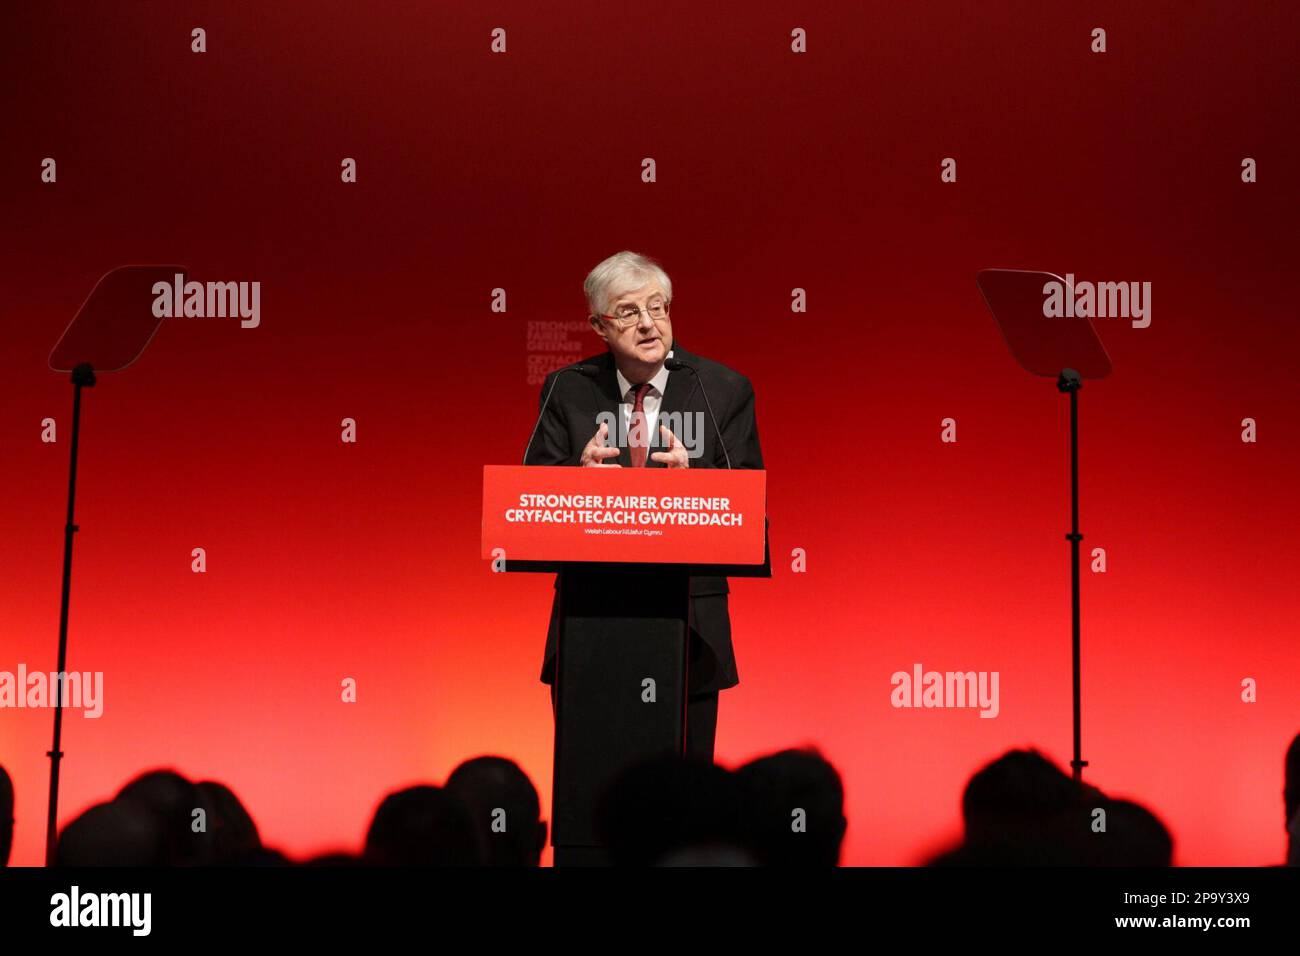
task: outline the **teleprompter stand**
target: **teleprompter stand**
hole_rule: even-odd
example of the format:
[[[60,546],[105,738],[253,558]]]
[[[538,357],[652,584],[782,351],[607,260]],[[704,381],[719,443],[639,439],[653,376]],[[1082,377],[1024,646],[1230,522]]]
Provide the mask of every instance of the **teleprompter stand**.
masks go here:
[[[57,664],[57,686],[53,688],[54,706],[52,745],[47,754],[51,760],[47,816],[45,866],[54,866],[57,844],[58,793],[63,752],[61,748],[74,535],[81,529],[75,522],[75,497],[80,437],[82,389],[96,386],[95,371],[109,372],[122,370],[134,362],[151,340],[162,320],[153,310],[155,282],[172,283],[176,275],[185,275],[184,266],[147,265],[118,267],[102,276],[52,351],[48,364],[53,370],[70,372],[74,392],[67,508],[65,525]]]
[[[1078,396],[1084,378],[1102,379],[1111,372],[1111,363],[1088,317],[1047,317],[1043,302],[1053,283],[1069,297],[1074,291],[1063,278],[1050,273],[1013,270],[983,270],[977,275],[977,283],[1012,353],[1023,369],[1034,375],[1055,379],[1058,392],[1069,395],[1070,409],[1069,441],[1070,453],[1071,525],[1066,537],[1070,548],[1071,571],[1072,777],[1079,782],[1087,762],[1081,758],[1081,534],[1079,527]]]

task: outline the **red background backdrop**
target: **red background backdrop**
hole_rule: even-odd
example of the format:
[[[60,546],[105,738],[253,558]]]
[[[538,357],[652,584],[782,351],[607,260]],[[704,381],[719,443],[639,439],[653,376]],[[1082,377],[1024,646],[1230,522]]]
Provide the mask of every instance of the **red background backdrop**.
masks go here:
[[[960,788],[972,770],[1010,746],[1037,745],[1063,764],[1070,756],[1066,407],[1051,383],[1018,371],[977,293],[981,267],[1040,268],[1090,279],[1153,282],[1151,328],[1099,320],[1116,373],[1082,392],[1083,544],[1108,549],[1109,572],[1084,575],[1084,755],[1099,787],[1145,801],[1170,824],[1181,864],[1269,864],[1282,858],[1281,757],[1297,721],[1296,576],[1297,382],[1295,8],[1281,4],[1043,5],[747,4],[725,12],[678,1],[631,9],[601,3],[456,9],[443,5],[5,5],[0,25],[4,142],[0,155],[4,343],[0,670],[54,669],[71,388],[44,362],[99,274],[120,263],[183,261],[196,279],[262,282],[262,327],[225,319],[169,319],[135,368],[102,378],[85,403],[69,667],[105,671],[105,716],[66,721],[63,822],[154,764],[229,783],[247,803],[268,842],[295,854],[358,846],[380,796],[487,751],[517,758],[549,803],[552,723],[546,688],[537,681],[551,580],[492,574],[478,555],[480,466],[518,461],[537,403],[528,371],[528,322],[582,319],[581,279],[599,259],[626,247],[659,257],[674,280],[674,328],[682,344],[752,377],[769,480],[775,578],[734,583],[732,611],[742,685],[722,695],[717,758],[729,766],[784,746],[815,744],[841,768],[849,800],[846,863],[911,864],[957,835]],[[0,711],[0,756],[18,787],[17,865],[41,861],[50,712]],[[912,666],[1001,672],[1001,715],[891,709],[889,675]],[[340,183],[341,158],[358,159],[358,184]],[[939,442],[941,418],[958,419],[958,443]],[[488,52],[495,26],[508,29],[508,54]],[[791,288],[808,289],[808,313],[790,313]],[[190,573],[191,548],[207,548],[208,573]],[[789,52],[792,28],[808,30],[808,54]],[[358,420],[357,444],[339,442],[341,418]],[[59,420],[59,443],[39,441],[44,417]],[[488,311],[494,287],[508,290],[508,314]],[[1244,156],[1258,159],[1259,183],[1240,182]],[[1242,678],[1259,680],[1259,702],[1240,702]],[[358,680],[358,703],[339,702],[342,678]],[[207,29],[208,53],[190,53],[192,27]],[[1089,52],[1094,26],[1108,30],[1108,53]],[[1243,417],[1259,421],[1258,443],[1239,440]],[[958,182],[940,183],[939,162],[957,159]],[[658,160],[658,183],[640,182],[644,156]],[[57,184],[39,182],[45,156],[57,159]],[[807,574],[790,573],[794,547],[807,549]]]

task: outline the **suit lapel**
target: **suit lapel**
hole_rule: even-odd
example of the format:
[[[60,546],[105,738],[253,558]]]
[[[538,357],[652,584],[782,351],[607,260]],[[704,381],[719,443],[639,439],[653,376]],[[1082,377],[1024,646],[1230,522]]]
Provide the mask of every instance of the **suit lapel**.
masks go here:
[[[593,417],[593,433],[596,427],[596,420],[602,412],[611,416],[614,424],[609,437],[610,443],[618,444],[620,452],[616,462],[624,467],[631,467],[630,452],[624,440],[621,444],[619,432],[621,428],[621,409],[622,397],[619,392],[616,369],[612,353],[606,352],[600,363],[601,371],[595,380],[596,393],[596,413]]]
[[[669,373],[667,382],[659,411],[659,423],[666,422],[665,415],[675,413],[681,418],[697,387],[694,374],[691,370],[681,369]],[[652,439],[652,444],[649,454],[664,450],[657,422]],[[673,357],[685,361],[692,362],[691,355],[674,343]],[[667,467],[664,463],[647,459],[647,467]],[[678,439],[682,440],[682,435],[678,434]]]

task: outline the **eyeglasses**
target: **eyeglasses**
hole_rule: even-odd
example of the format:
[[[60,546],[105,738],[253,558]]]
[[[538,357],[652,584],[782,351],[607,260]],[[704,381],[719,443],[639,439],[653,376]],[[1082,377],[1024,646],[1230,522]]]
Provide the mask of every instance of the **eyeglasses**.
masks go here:
[[[642,312],[648,313],[652,320],[661,320],[669,315],[669,301],[660,299],[653,299],[644,309],[632,304],[625,304],[617,308],[613,314],[602,314],[600,317],[612,320],[616,327],[622,330],[632,327],[638,323]]]

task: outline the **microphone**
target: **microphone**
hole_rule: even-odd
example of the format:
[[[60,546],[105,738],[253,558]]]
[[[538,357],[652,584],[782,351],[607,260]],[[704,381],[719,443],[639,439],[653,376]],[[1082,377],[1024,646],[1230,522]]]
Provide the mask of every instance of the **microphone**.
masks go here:
[[[555,375],[544,399],[523,457],[521,464],[527,464],[527,458],[545,412],[555,388],[564,372],[576,371],[588,378],[595,378],[600,369],[595,365],[579,363],[560,368]]]
[[[668,357],[663,364],[670,372],[685,369],[690,370],[695,376],[705,400],[709,415],[723,451],[728,470],[732,468],[728,452],[714,413],[702,379],[694,365],[673,357]]]

